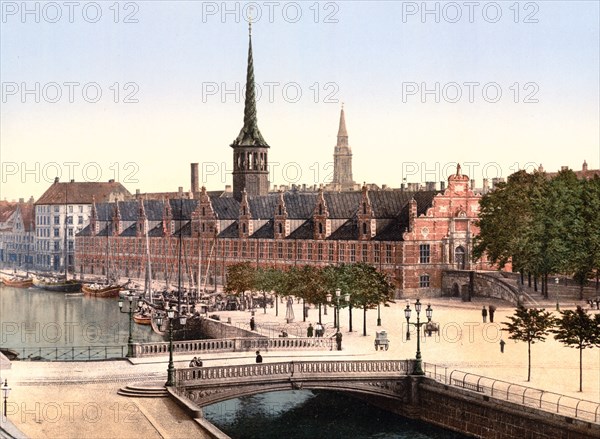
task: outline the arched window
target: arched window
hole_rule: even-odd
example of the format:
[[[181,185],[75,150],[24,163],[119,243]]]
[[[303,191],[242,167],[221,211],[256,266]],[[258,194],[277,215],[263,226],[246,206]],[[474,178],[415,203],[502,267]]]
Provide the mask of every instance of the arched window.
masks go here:
[[[323,224],[321,223],[319,223],[319,234],[322,234],[323,232]]]
[[[318,212],[320,216],[321,215],[323,214],[323,208],[322,204],[319,204]]]
[[[366,202],[363,202],[363,214],[366,214],[367,212],[367,207]]]
[[[202,232],[205,232],[205,225],[206,224],[202,223]]]
[[[367,224],[365,221],[363,224],[363,234],[367,234]]]
[[[283,232],[282,224],[280,223],[278,223],[278,233],[280,234],[284,233]]]
[[[202,207],[202,216],[205,216],[205,207]]]
[[[282,215],[282,207],[280,204],[278,207],[278,215]]]
[[[246,231],[246,225],[244,222],[242,225],[242,231],[245,235]]]
[[[246,208],[244,205],[242,208],[242,215],[244,215],[245,217],[246,213]]]

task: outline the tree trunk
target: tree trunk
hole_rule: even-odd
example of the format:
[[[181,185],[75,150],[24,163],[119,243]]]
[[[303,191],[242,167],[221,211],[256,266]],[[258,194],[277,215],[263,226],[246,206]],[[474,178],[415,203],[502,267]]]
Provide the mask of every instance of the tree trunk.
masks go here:
[[[528,272],[528,286],[530,289],[532,285],[531,284],[532,282],[531,281],[532,279],[531,272]]]
[[[527,380],[528,382],[530,381],[531,371],[531,343],[529,340],[528,345],[528,376]]]
[[[534,277],[534,291],[537,292],[538,290],[538,281],[537,274],[535,274]]]
[[[367,309],[365,305],[363,308],[364,317],[363,320],[363,336],[367,336],[366,324],[367,320]]]
[[[580,284],[579,293],[579,300],[583,300],[584,296],[583,294],[584,290],[584,285],[586,281],[587,280],[583,279],[582,280]]]

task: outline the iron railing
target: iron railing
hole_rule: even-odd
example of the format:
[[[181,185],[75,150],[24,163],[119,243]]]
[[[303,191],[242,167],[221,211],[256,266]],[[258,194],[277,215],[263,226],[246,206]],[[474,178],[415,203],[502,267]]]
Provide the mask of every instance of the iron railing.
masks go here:
[[[102,360],[120,358],[124,358],[127,353],[127,346],[70,346],[54,347],[34,347],[12,348],[11,350],[18,353],[17,360],[26,361],[83,361]]]

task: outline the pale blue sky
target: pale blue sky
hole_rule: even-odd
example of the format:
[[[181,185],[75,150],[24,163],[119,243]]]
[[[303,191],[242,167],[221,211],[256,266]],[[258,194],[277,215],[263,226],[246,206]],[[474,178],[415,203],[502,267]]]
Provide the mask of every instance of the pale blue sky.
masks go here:
[[[272,23],[268,17],[268,2],[256,2],[263,16],[252,26],[256,81],[265,91],[258,105],[259,127],[270,145],[271,183],[326,183],[335,143],[341,102],[345,102],[348,132],[354,153],[354,180],[399,186],[405,176],[408,181],[445,180],[449,164],[459,161],[479,186],[483,177],[505,176],[526,164],[542,163],[547,170],[556,170],[563,164],[579,170],[584,158],[592,168],[599,168],[599,2],[516,2],[520,14],[515,24],[515,2],[498,2],[502,17],[492,24],[496,9],[492,2],[480,2],[470,23],[465,3],[428,2],[428,8],[441,10],[439,24],[433,15],[407,15],[415,6],[420,9],[422,2],[276,2]],[[21,2],[3,2],[0,43],[2,92],[0,133],[2,170],[0,198],[39,197],[60,168],[66,180],[70,162],[76,162],[73,177],[78,181],[119,177],[130,191],[175,191],[179,185],[189,189],[189,162],[198,162],[208,171],[218,168],[217,175],[203,175],[208,189],[219,189],[230,183],[231,142],[237,135],[243,123],[243,98],[221,94],[222,89],[244,84],[247,52],[247,25],[242,16],[246,3],[228,3],[241,12],[222,16],[222,2],[121,2],[116,24],[114,2],[98,2],[103,16],[94,24],[94,5],[75,9],[71,24],[67,5],[58,1],[62,18],[52,24],[57,11],[43,3],[29,2],[28,7],[40,13],[22,16]],[[95,82],[103,95],[97,103],[87,103],[82,94],[82,85]],[[488,91],[501,90],[503,95],[497,103],[486,102],[481,87],[495,83]],[[440,102],[432,95],[420,96],[422,85],[433,89],[439,82]],[[34,102],[35,94],[22,95],[23,85],[33,89],[39,83],[39,103]],[[269,102],[264,83],[277,82],[273,101]],[[69,102],[67,82],[77,82],[73,102]],[[470,103],[466,83],[479,83]],[[462,19],[450,24],[456,12],[455,4],[461,6]],[[458,83],[463,97],[452,104],[457,88],[449,83]],[[405,94],[413,82],[420,88],[414,96]],[[131,91],[138,103],[122,103]],[[56,87],[50,83],[59,84],[62,95],[55,104]],[[302,91],[301,99],[293,103],[296,88]],[[303,16],[292,23],[298,7]],[[137,22],[123,23],[129,13]],[[94,98],[94,88],[88,88],[87,98]],[[120,84],[116,104],[114,83]],[[515,82],[520,90],[515,104]],[[327,14],[337,22],[325,23]],[[540,102],[525,103],[527,96]],[[217,94],[206,94],[214,86]],[[281,94],[285,85],[290,95]]]

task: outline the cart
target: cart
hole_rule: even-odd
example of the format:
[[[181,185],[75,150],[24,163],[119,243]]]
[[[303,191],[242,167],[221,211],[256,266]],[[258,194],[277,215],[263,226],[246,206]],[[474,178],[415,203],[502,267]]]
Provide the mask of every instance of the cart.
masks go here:
[[[376,335],[374,344],[375,346],[375,350],[384,350],[382,349],[388,350],[389,346],[389,341],[387,337],[387,332],[385,331],[379,331],[381,332],[376,332]]]

